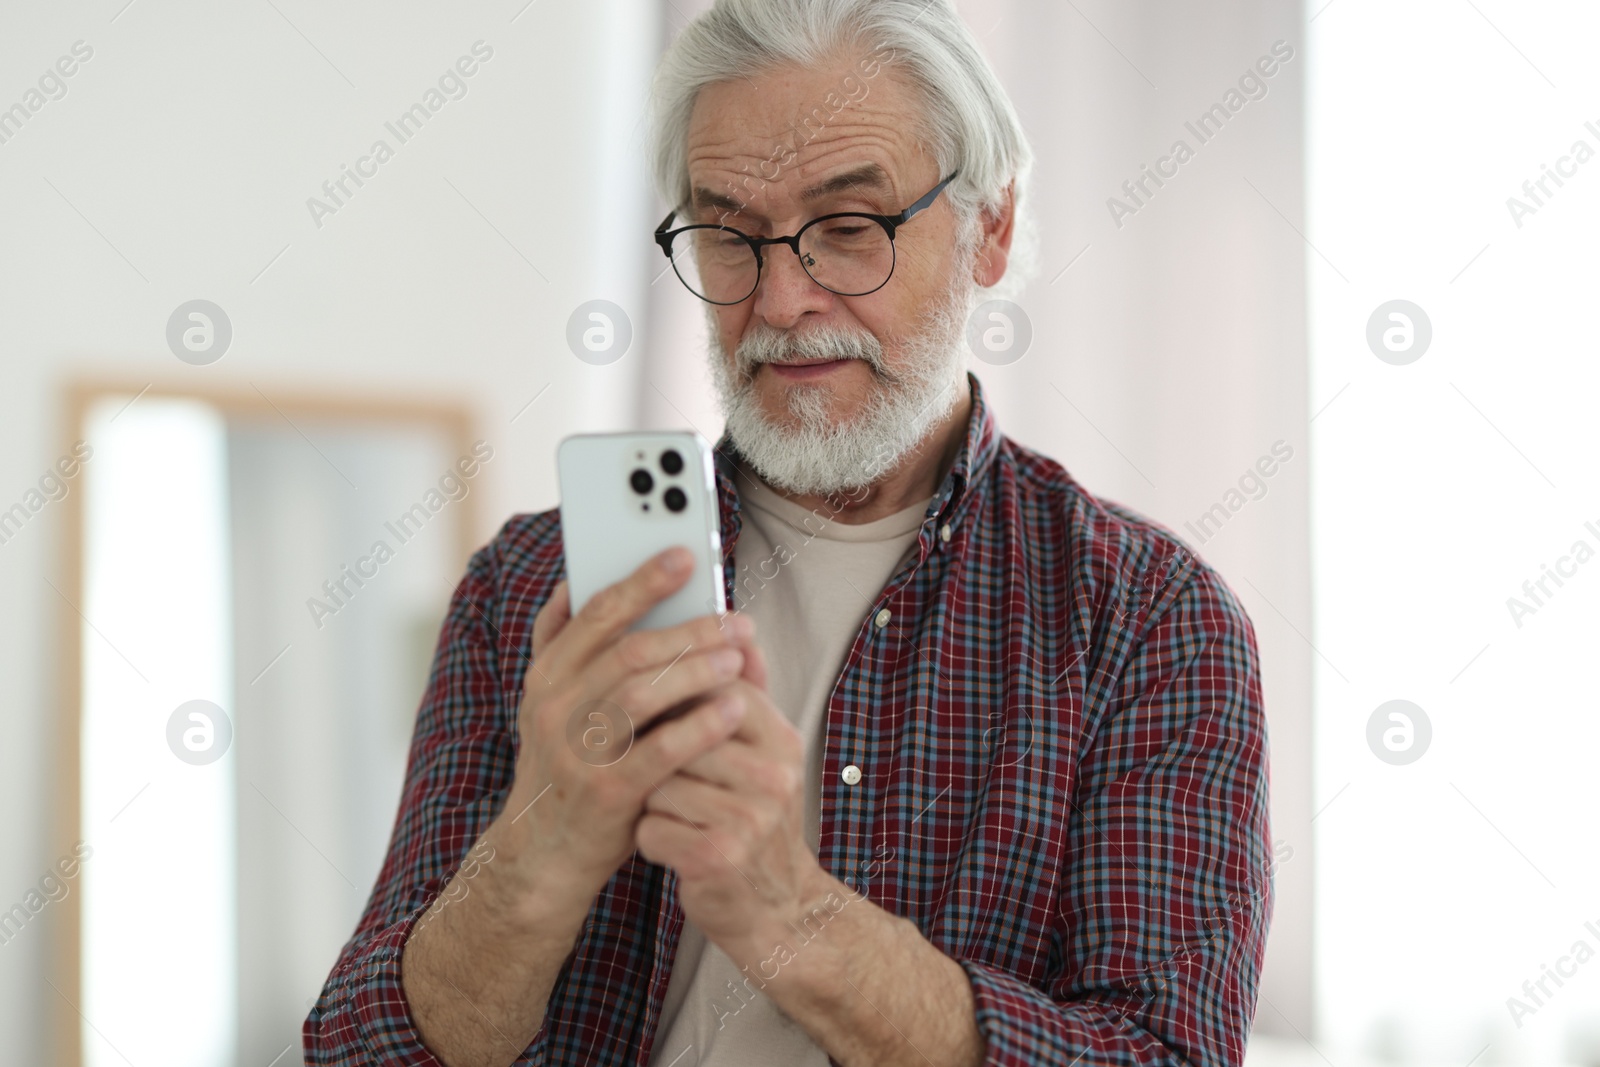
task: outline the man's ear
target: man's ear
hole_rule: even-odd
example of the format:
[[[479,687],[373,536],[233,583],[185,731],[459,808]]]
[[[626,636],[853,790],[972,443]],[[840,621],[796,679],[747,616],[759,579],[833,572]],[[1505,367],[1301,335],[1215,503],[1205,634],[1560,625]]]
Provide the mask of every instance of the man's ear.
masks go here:
[[[981,287],[988,288],[998,283],[1006,272],[1014,234],[1015,210],[1015,180],[1007,188],[998,210],[986,211],[980,215],[980,243],[974,259],[974,281]]]

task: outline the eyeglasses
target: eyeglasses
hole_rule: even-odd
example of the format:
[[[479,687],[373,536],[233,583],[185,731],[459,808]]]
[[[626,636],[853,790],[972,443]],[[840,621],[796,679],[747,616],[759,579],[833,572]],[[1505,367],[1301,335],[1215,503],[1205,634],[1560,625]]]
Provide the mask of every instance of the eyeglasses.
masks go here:
[[[699,298],[716,305],[736,305],[751,296],[758,286],[763,265],[762,247],[783,244],[795,252],[808,276],[822,287],[838,295],[859,296],[875,292],[887,283],[895,266],[895,230],[931,205],[948,184],[960,173],[958,169],[900,214],[836,213],[814,218],[792,236],[757,238],[725,225],[699,224],[667,230],[677,212],[670,212],[653,234],[683,284]]]

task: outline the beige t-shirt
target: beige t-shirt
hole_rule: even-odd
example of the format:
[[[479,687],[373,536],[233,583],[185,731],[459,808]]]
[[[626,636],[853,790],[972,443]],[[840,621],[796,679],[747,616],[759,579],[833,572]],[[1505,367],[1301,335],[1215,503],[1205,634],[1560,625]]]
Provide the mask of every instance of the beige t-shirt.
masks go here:
[[[819,846],[824,710],[848,651],[877,594],[912,550],[930,500],[859,526],[836,521],[826,506],[811,512],[744,474],[739,478],[742,524],[735,550],[736,575],[733,608],[751,615],[768,668],[768,689],[775,705],[792,721],[806,742],[807,778],[805,832],[813,853]],[[828,1067],[828,1054],[762,992],[743,985],[745,976],[692,922],[686,919],[666,992],[650,1067],[738,1067],[758,1063],[772,1067]]]

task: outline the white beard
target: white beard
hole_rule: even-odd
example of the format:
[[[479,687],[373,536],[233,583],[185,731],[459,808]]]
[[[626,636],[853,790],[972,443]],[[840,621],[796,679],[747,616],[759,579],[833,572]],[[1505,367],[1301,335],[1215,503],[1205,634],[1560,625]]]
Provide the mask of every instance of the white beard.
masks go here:
[[[870,485],[897,466],[958,405],[966,386],[965,332],[974,284],[959,270],[956,283],[926,317],[926,327],[905,339],[897,370],[888,370],[881,343],[870,332],[831,327],[813,328],[798,336],[757,321],[736,348],[737,372],[720,341],[713,305],[705,305],[710,342],[712,379],[732,442],[767,484],[789,492],[813,495],[837,494]],[[832,391],[828,385],[803,383],[787,385],[788,411],[800,421],[794,428],[769,419],[755,390],[752,377],[761,362],[849,357],[867,361],[878,382],[864,408],[850,422],[837,422],[831,414]]]

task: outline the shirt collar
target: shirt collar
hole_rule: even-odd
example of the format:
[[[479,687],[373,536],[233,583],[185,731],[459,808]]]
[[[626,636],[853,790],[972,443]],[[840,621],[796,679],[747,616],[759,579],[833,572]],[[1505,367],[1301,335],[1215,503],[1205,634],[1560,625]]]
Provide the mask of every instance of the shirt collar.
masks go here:
[[[971,488],[981,483],[993,462],[998,449],[1000,436],[994,415],[985,398],[978,378],[969,371],[966,376],[972,403],[962,443],[929,508],[927,518],[950,524],[959,522],[977,497]],[[738,452],[726,428],[714,447],[715,474],[721,520],[723,556],[726,560],[732,554],[741,524],[740,505],[737,484],[740,479],[756,475],[749,461]]]

